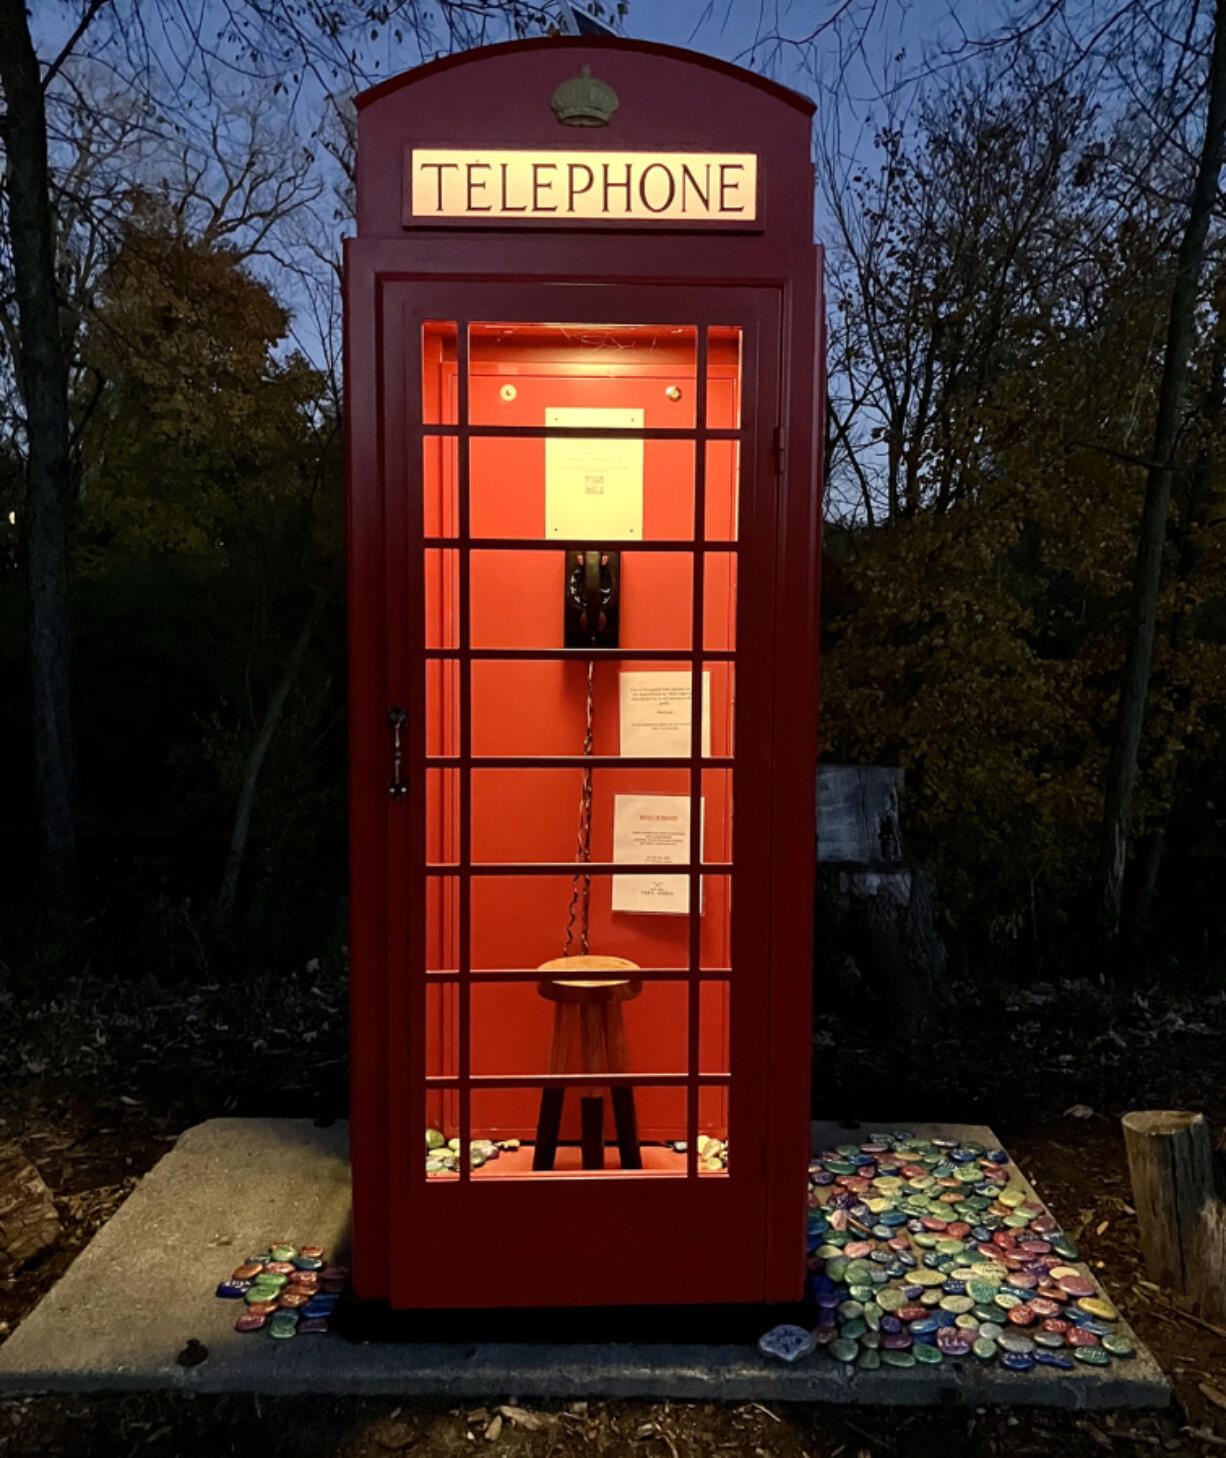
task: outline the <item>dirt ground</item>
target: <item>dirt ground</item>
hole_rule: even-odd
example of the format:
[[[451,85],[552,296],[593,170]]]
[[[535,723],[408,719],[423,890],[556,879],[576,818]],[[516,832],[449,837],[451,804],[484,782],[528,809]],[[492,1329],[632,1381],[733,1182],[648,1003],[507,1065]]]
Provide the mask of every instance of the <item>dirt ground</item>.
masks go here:
[[[1130,1107],[1195,1107],[1226,1128],[1226,998],[1108,992],[1085,981],[986,994],[951,988],[928,1033],[905,1047],[895,1043],[886,1014],[875,1007],[844,1020],[822,1017],[815,1037],[814,1110],[821,1115],[901,1122],[941,1118],[991,1123],[1102,1277],[1174,1383],[1175,1402],[1165,1413],[1081,1415],[988,1409],[897,1410],[806,1406],[606,1402],[520,1405],[514,1393],[484,1407],[324,1397],[277,1400],[150,1395],[0,1401],[0,1458],[245,1455],[353,1458],[411,1452],[447,1455],[485,1450],[500,1458],[558,1458],[581,1451],[619,1458],[711,1458],[731,1452],[761,1458],[942,1458],[1168,1454],[1221,1458],[1226,1452],[1226,1329],[1206,1322],[1145,1281],[1118,1119]],[[0,1137],[17,1139],[54,1192],[64,1231],[58,1247],[30,1268],[0,1282],[0,1342],[10,1333],[183,1128],[218,1113],[343,1116],[345,1068],[342,974],[312,964],[299,975],[252,989],[199,988],[187,998],[171,990],[73,984],[52,998],[0,996]]]

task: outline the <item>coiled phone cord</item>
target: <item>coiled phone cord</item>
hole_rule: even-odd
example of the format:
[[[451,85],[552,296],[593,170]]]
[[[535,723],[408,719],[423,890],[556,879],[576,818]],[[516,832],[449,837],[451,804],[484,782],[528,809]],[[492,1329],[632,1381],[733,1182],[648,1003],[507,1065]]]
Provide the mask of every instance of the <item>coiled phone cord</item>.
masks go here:
[[[579,934],[581,953],[586,956],[589,952],[589,932],[591,875],[586,874],[573,877],[563,954],[570,957],[575,936],[576,909],[580,912]],[[576,860],[591,862],[591,834],[593,783],[593,770],[589,766],[583,770],[579,815]],[[593,749],[594,700],[594,661],[588,660],[587,672],[586,725],[583,751],[584,757],[591,757]]]

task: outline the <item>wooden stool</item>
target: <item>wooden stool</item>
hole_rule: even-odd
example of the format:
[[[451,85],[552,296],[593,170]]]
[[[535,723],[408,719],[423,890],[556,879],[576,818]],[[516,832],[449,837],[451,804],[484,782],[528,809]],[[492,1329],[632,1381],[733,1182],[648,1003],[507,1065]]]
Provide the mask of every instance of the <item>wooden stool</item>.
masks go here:
[[[586,955],[557,958],[543,963],[537,971],[552,974],[538,982],[538,994],[555,1004],[549,1072],[563,1075],[578,1031],[582,1069],[584,1073],[626,1072],[626,1053],[622,1003],[641,995],[642,980],[624,976],[590,977],[573,974],[637,972],[637,965],[623,958]],[[532,1169],[549,1170],[554,1168],[565,1094],[564,1087],[546,1087],[542,1093]],[[633,1089],[621,1084],[610,1089],[622,1169],[641,1169]],[[604,1095],[585,1089],[581,1102],[581,1147],[583,1169],[604,1168]]]

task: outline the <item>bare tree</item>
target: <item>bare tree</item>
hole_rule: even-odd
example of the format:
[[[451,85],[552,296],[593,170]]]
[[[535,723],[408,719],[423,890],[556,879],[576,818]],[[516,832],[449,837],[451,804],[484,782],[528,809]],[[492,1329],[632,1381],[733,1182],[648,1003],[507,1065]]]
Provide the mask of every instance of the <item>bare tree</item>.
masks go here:
[[[1040,322],[1059,318],[1065,328],[1084,326],[1101,286],[1087,242],[1102,206],[1099,194],[1074,182],[1083,154],[1096,144],[1095,109],[1085,94],[1047,84],[1053,61],[1018,66],[979,65],[938,96],[918,98],[912,112],[892,107],[874,141],[879,167],[859,154],[843,155],[836,127],[827,123],[819,136],[819,175],[833,229],[828,292],[833,311],[830,367],[834,445],[830,465],[842,475],[850,502],[862,518],[877,524],[951,508],[978,476],[974,435],[964,427],[998,378],[1043,344],[1035,335]]]
[[[1132,799],[1152,663],[1158,598],[1180,430],[1183,425],[1189,366],[1196,334],[1195,314],[1211,219],[1217,199],[1226,144],[1226,0],[1217,0],[1214,10],[1214,32],[1208,68],[1208,102],[1194,188],[1180,245],[1167,320],[1166,340],[1135,565],[1120,695],[1107,778],[1102,831],[1102,919],[1108,938],[1115,939],[1120,926]]]
[[[546,31],[554,20],[550,0],[437,0],[374,4],[372,0],[345,0],[328,8],[280,0],[189,0],[189,4],[138,0],[79,0],[75,23],[64,43],[41,61],[24,0],[0,0],[0,85],[5,96],[0,131],[4,149],[3,206],[13,280],[15,367],[22,412],[18,433],[26,455],[25,530],[34,763],[45,908],[58,926],[72,926],[78,911],[75,775],[71,705],[68,528],[73,491],[71,365],[61,320],[65,299],[56,259],[58,192],[50,148],[49,103],[72,86],[71,62],[88,59],[133,90],[141,113],[189,137],[227,86],[275,87],[293,105],[356,87],[402,67],[406,42],[420,58],[507,35]],[[283,179],[259,171],[227,173],[216,146],[210,169],[220,166],[228,186],[249,199],[264,190],[283,214],[286,200],[275,197]],[[210,225],[219,230],[230,210],[224,202]],[[203,194],[186,206],[204,205]]]
[[[71,489],[68,365],[61,337],[43,75],[30,35],[23,0],[0,0],[0,83],[5,93],[1,135],[5,146],[7,221],[13,256],[18,332],[16,363],[24,407],[27,450],[26,549],[34,768],[47,911],[61,930],[74,925],[78,893],[74,748],[70,707],[70,636],[68,594],[68,507]]]

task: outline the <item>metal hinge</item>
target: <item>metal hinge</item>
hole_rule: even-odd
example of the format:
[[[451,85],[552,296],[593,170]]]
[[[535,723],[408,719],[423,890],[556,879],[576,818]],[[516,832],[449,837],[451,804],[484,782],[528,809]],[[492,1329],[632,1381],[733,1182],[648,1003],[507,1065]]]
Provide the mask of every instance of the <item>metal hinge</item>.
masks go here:
[[[784,476],[786,467],[786,445],[784,429],[780,424],[774,428],[773,437],[773,445],[775,468],[776,476]]]

